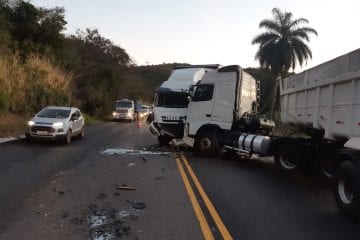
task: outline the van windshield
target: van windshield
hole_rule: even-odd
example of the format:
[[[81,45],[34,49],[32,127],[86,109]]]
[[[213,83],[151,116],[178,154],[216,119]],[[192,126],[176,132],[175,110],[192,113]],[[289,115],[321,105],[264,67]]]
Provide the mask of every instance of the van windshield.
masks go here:
[[[116,107],[127,108],[132,108],[132,106],[133,106],[131,101],[118,101],[120,102],[116,102]]]
[[[188,104],[188,94],[183,92],[161,92],[163,93],[158,93],[155,98],[155,106],[158,107],[177,108],[187,108]]]

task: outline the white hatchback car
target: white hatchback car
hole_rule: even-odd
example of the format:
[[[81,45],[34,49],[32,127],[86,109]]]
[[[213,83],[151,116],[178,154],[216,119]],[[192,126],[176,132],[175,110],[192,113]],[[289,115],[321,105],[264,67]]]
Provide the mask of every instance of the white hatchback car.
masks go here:
[[[84,138],[84,118],[78,108],[72,107],[49,106],[43,109],[34,116],[28,123],[25,132],[25,136],[27,140],[36,139],[58,139],[63,141],[66,143],[70,143],[73,136],[77,136],[80,138]]]

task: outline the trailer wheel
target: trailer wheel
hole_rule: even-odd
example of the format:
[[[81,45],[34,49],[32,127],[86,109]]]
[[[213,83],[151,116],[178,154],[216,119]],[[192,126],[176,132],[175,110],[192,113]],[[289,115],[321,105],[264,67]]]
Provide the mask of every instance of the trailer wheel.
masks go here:
[[[286,145],[281,146],[276,150],[275,154],[274,159],[276,165],[282,172],[287,173],[291,173],[296,172],[302,167],[301,158],[299,155],[299,151],[300,152],[296,147],[295,145],[288,144]]]
[[[335,183],[334,194],[336,202],[339,208],[346,214],[352,217],[356,218],[360,218],[360,177],[357,173],[357,169],[355,165],[352,161],[347,160],[342,162],[339,166],[336,173],[335,178]]]
[[[194,151],[195,154],[201,156],[208,156],[215,155],[218,149],[218,143],[215,131],[206,131],[201,133],[195,138]]]

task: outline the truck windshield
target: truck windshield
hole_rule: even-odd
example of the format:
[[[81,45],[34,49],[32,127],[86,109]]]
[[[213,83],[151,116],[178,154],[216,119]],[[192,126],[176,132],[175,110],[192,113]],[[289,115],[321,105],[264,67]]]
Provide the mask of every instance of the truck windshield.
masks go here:
[[[120,102],[116,102],[116,107],[128,108],[132,108],[132,102],[130,101],[118,101]]]
[[[159,107],[176,108],[187,108],[188,104],[188,94],[183,92],[169,92],[163,93],[165,92],[161,93],[157,93],[157,94],[155,98],[155,107]]]

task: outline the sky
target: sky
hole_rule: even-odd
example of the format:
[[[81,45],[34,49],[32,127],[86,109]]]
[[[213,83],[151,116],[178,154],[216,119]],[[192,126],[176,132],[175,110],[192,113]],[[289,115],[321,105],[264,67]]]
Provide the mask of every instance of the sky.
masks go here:
[[[312,27],[318,32],[318,36],[310,35],[311,40],[308,44],[314,56],[302,67],[297,66],[295,71],[299,72],[354,50],[360,47],[360,33],[359,29],[360,17],[360,0],[343,0],[339,1],[329,0],[213,0],[71,0],[31,0],[33,4],[39,7],[51,7],[60,6],[65,8],[65,18],[67,23],[65,34],[74,34],[77,29],[85,30],[87,28],[98,29],[101,35],[124,49],[138,65],[170,63],[211,64],[231,65],[235,64],[244,67],[260,67],[254,56],[259,45],[252,45],[251,42],[255,36],[264,31],[258,28],[261,20],[272,18],[271,10],[276,6],[284,11],[292,12],[294,18],[305,18],[309,20],[308,26]]]

